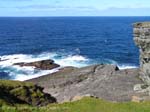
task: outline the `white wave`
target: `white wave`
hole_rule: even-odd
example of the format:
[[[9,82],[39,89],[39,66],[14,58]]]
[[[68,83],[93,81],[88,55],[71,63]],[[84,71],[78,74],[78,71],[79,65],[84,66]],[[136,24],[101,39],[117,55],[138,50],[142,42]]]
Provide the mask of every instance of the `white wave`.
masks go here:
[[[55,56],[57,54],[51,53],[41,53],[43,54],[36,55],[32,55],[18,54],[8,55],[0,56],[1,61],[0,62],[1,67],[2,66],[6,66],[4,65],[8,66],[9,64],[9,66],[15,64],[13,63],[26,62],[33,62],[47,59],[51,59],[50,58]]]
[[[62,57],[59,59],[54,59],[55,62],[64,67],[65,66],[69,66],[80,67],[84,67],[91,64],[90,61],[91,60],[87,58],[79,55],[71,55],[69,56]]]
[[[103,63],[106,63],[114,65],[118,65],[117,61],[110,59],[106,59],[104,60],[105,62]]]
[[[29,76],[29,73],[28,75],[26,74],[20,74],[16,75],[15,80],[23,81],[28,80],[34,78],[35,78],[49,74],[55,73],[55,72],[59,71],[60,68],[54,68],[56,69],[48,70],[41,70],[37,73],[32,73],[32,70]]]
[[[118,65],[118,66],[120,70],[127,69],[138,68],[138,66],[137,66],[126,64],[122,65]]]
[[[33,62],[42,60],[51,59],[55,61],[55,63],[59,64],[62,67],[68,66],[81,67],[87,66],[89,63],[89,59],[86,58],[86,57],[79,55],[73,55],[58,53],[49,53],[45,52],[37,55],[36,54],[34,55],[18,54],[8,55],[0,56],[0,71],[5,72],[10,74],[8,75],[12,77],[16,80],[20,80],[21,81],[26,80],[37,77],[41,76],[55,72],[59,70],[58,68],[51,70],[38,70],[34,68],[36,67],[23,67],[15,65],[14,65],[15,63],[26,62]]]
[[[71,61],[88,61],[88,59],[82,56],[78,55],[73,55],[75,56],[69,56],[64,60]]]
[[[2,70],[3,68],[3,72],[8,73],[9,73],[9,76],[15,80],[19,80],[22,81],[27,80],[33,78],[34,78],[45,75],[53,73],[59,71],[60,67],[58,68],[57,68],[50,70],[38,70],[34,68],[36,67],[27,67],[13,66],[10,66],[6,67],[1,67]]]
[[[21,80],[21,81],[30,79],[56,72],[60,69],[58,68],[51,70],[38,70],[34,68],[36,67],[22,67],[14,65],[15,63],[24,62],[33,62],[43,60],[50,59],[54,60],[57,64],[61,65],[61,67],[69,66],[80,67],[84,67],[89,65],[96,64],[93,60],[87,58],[87,57],[80,55],[76,54],[76,55],[64,53],[57,53],[53,52],[49,53],[50,52],[47,52],[36,55],[20,54],[7,55],[1,56],[0,57],[0,71],[4,72],[9,73],[9,75],[12,79],[12,77],[16,80]],[[123,64],[121,65],[116,62],[116,61],[109,59],[104,59],[104,60],[97,63],[97,64],[102,63],[104,63],[116,65],[121,69],[137,68],[137,66],[133,66],[129,64]]]
[[[32,55],[18,54],[10,55],[0,56],[1,61],[0,62],[0,66],[10,66],[16,63],[23,62],[33,62],[42,60],[51,59],[55,61],[56,63],[61,65],[62,66],[68,66],[82,67],[87,65],[90,60],[87,58],[83,56],[79,55],[67,55],[55,53],[42,53],[38,55]],[[81,62],[81,65],[79,66],[78,65],[80,64]],[[79,64],[77,64],[78,62]]]
[[[108,59],[106,59],[106,60],[108,64],[117,65],[121,71],[122,70],[125,69],[137,68],[139,67],[134,65],[128,64],[118,64],[118,62],[114,60]]]

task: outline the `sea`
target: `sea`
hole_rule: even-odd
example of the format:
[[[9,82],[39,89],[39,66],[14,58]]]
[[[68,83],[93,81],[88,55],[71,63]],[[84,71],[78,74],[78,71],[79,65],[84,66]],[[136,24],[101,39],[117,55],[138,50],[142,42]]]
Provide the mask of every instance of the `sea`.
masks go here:
[[[52,73],[59,71],[60,67],[52,70],[39,70],[33,67],[21,67],[13,64],[20,62],[31,62],[49,59],[53,60],[62,67],[71,66],[78,67],[78,68],[87,66],[95,64],[110,64],[117,65],[121,69],[131,68],[135,68],[139,66],[139,51],[135,44],[133,40],[133,23],[137,22],[150,21],[150,17],[1,17],[0,20],[0,79],[5,79],[18,80],[22,81]]]

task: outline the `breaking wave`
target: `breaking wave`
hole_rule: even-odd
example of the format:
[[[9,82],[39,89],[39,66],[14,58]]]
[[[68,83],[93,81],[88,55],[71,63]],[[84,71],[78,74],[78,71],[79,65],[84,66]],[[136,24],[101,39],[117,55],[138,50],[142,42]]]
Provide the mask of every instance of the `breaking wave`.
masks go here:
[[[18,54],[8,55],[0,56],[0,73],[5,75],[8,74],[8,76],[6,77],[3,75],[0,76],[1,79],[7,79],[22,80],[20,81],[27,80],[33,78],[34,78],[48,74],[56,72],[62,67],[69,66],[79,67],[83,67],[88,65],[90,64],[90,60],[87,58],[83,56],[79,55],[68,55],[64,54],[60,55],[59,53],[40,53],[42,54],[34,55]],[[16,63],[23,62],[33,62],[43,60],[47,60],[45,59],[50,59],[54,60],[57,64],[61,65],[61,67],[51,70],[38,70],[33,67],[21,67],[17,65],[13,65]]]
[[[136,66],[126,65],[128,64],[119,65],[116,61],[108,59],[107,59],[103,62],[97,61],[97,62],[84,56],[78,54],[60,53],[61,52],[57,53],[53,52],[54,53],[45,52],[45,53],[30,55],[24,54],[20,54],[6,55],[0,56],[0,78],[3,79],[9,79],[18,80],[22,81],[34,78],[48,74],[53,73],[59,71],[59,69],[66,66],[83,67],[94,64],[103,63],[113,64],[118,65],[120,69],[133,68],[137,67]],[[46,60],[47,59],[51,59],[53,60],[58,64],[62,66],[51,70],[38,70],[33,67],[21,67],[17,65],[13,65],[16,63],[23,62],[33,62],[42,60]]]

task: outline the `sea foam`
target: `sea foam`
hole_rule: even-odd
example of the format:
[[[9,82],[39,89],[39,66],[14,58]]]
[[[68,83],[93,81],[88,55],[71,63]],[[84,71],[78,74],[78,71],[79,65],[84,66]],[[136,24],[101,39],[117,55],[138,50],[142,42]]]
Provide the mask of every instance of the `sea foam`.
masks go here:
[[[62,53],[58,52],[60,53],[54,52],[43,52],[45,53],[35,54],[20,54],[6,55],[0,56],[1,61],[0,62],[0,72],[4,72],[8,74],[10,77],[10,79],[23,81],[26,80],[33,78],[34,78],[45,75],[57,72],[60,68],[65,67],[67,66],[80,67],[78,68],[83,67],[94,64],[99,64],[103,63],[116,65],[120,68],[118,69],[136,68],[136,66],[128,64],[119,64],[115,61],[110,59],[105,59],[102,61],[95,61],[84,56],[78,54]],[[16,63],[25,62],[33,62],[42,60],[46,60],[47,59],[51,59],[55,61],[55,63],[59,64],[62,67],[49,70],[39,70],[34,67],[22,67],[17,65],[13,65]]]
[[[79,55],[75,55],[67,54],[69,55],[63,54],[62,55],[59,53],[53,53],[43,52],[45,53],[31,55],[25,54],[18,54],[8,55],[0,56],[1,61],[0,62],[0,72],[4,72],[9,74],[10,78],[10,79],[19,80],[23,81],[26,80],[49,74],[56,72],[61,68],[67,66],[82,67],[86,66],[90,64],[90,59],[87,59],[86,57]],[[50,59],[54,60],[57,64],[61,65],[61,67],[55,69],[49,70],[38,70],[34,67],[23,67],[16,65],[13,64],[23,62],[29,63],[27,62],[33,62],[43,60],[47,60],[45,59]]]

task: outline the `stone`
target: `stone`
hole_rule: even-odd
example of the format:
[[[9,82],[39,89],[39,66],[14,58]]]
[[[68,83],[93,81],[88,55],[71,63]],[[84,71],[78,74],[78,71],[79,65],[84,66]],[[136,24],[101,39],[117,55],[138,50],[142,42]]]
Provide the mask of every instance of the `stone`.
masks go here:
[[[146,84],[136,84],[134,87],[134,91],[141,91],[145,89],[147,89],[148,85]]]
[[[26,81],[29,82],[33,82],[33,83],[38,85],[44,87],[44,92],[48,93],[55,97],[59,103],[65,102],[67,101],[71,101],[71,99],[75,100],[79,99],[88,94],[97,98],[103,99],[111,101],[131,101],[132,96],[136,93],[133,89],[134,85],[137,84],[142,83],[138,76],[139,69],[134,68],[136,69],[119,70],[119,68],[115,65],[93,65],[88,67],[78,68],[68,67],[61,70],[55,73],[44,76]]]
[[[16,63],[13,65],[26,66],[32,66],[38,69],[43,70],[49,70],[59,67],[59,65],[54,63],[54,61],[52,60],[47,59],[49,60],[35,61],[37,62],[24,63],[25,62],[20,63]]]
[[[150,85],[150,22],[145,22],[141,23],[135,23],[134,26],[134,40],[137,46],[139,47],[140,51],[140,69],[141,69],[140,73],[140,77],[146,84]]]
[[[75,96],[70,100],[72,101],[76,101],[80,100],[84,98],[84,96]]]
[[[86,97],[97,98],[95,99],[99,98],[95,96],[90,94],[84,94],[86,95],[81,95],[75,96],[69,100],[72,102],[80,100]]]
[[[132,96],[132,100],[130,101],[135,102],[139,103],[143,101],[143,98],[136,96]]]
[[[150,96],[146,94],[143,92],[137,94],[133,96],[132,95],[132,100],[131,101],[139,103],[140,102],[150,101]]]

